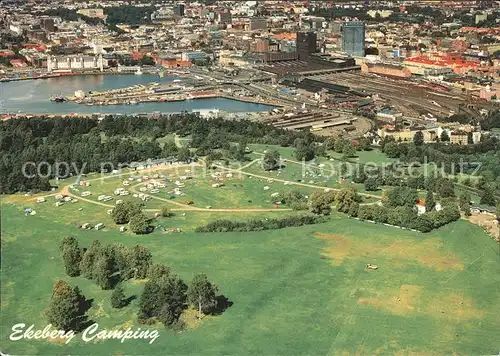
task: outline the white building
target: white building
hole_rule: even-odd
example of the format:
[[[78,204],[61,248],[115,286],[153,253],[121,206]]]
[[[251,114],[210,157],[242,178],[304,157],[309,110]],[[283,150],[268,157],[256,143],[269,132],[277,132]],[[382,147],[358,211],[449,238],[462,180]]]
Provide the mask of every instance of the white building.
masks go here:
[[[107,60],[103,59],[102,55],[95,56],[81,55],[74,55],[72,56],[49,56],[47,59],[47,69],[49,72],[61,70],[70,71],[94,70],[98,70],[103,71],[104,67],[108,66]]]

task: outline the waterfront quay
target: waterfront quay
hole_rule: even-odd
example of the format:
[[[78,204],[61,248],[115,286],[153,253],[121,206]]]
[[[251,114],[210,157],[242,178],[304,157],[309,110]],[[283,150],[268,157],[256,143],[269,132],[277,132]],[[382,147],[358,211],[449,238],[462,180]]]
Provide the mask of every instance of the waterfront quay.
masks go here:
[[[99,91],[93,91],[85,92],[81,90],[75,91],[74,95],[64,96],[52,96],[51,101],[69,101],[79,104],[90,106],[129,105],[152,102],[168,102],[183,101],[197,99],[222,98],[237,100],[252,103],[270,105],[280,107],[285,107],[289,105],[274,98],[270,98],[262,97],[235,85],[211,85],[202,80],[194,80],[189,78],[166,84],[161,84],[154,82],[147,84],[139,84],[128,87]]]

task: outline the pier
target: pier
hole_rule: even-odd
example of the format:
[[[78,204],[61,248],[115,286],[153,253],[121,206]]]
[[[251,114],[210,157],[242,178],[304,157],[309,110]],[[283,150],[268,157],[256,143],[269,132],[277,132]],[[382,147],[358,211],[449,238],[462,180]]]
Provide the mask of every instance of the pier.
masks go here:
[[[59,99],[62,101],[67,100],[79,104],[90,106],[129,105],[151,102],[171,102],[198,99],[223,98],[252,103],[269,105],[281,107],[286,105],[282,102],[274,99],[257,96],[248,96],[240,93],[236,94],[231,90],[227,90],[231,86],[199,85],[195,86],[188,83],[177,83],[161,84],[153,82],[147,85],[140,84],[128,87],[103,91],[93,91],[86,93],[80,90],[75,92],[73,96],[69,96]]]

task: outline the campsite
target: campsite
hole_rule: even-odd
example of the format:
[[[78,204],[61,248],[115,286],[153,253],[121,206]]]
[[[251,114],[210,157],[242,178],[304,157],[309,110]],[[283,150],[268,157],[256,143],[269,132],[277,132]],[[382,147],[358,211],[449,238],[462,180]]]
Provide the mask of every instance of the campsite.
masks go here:
[[[161,328],[160,338],[148,347],[149,353],[189,354],[194,353],[215,354],[305,354],[311,350],[328,355],[341,354],[394,353],[401,349],[404,353],[489,354],[496,352],[496,337],[500,332],[497,320],[500,296],[499,253],[496,243],[480,228],[463,219],[426,234],[355,220],[335,211],[326,223],[299,227],[257,232],[195,233],[195,228],[222,217],[237,221],[293,216],[301,213],[275,201],[279,194],[296,189],[306,196],[315,192],[357,185],[364,204],[377,204],[386,187],[374,192],[364,191],[361,185],[341,181],[337,174],[327,178],[319,160],[306,176],[302,176],[300,164],[288,161],[281,170],[263,171],[259,159],[269,146],[252,151],[250,160],[238,169],[215,161],[214,168],[203,172],[201,163],[166,166],[147,171],[128,170],[104,175],[90,174],[78,183],[75,179],[59,180],[57,191],[32,195],[15,194],[3,198],[4,231],[3,238],[2,328],[7,331],[17,319],[43,327],[46,304],[53,281],[65,277],[57,246],[64,236],[75,236],[87,247],[95,238],[104,243],[142,244],[153,252],[154,259],[171,267],[188,280],[202,269],[221,288],[220,292],[230,298],[231,306],[218,318],[208,317],[179,333]],[[101,290],[88,280],[78,277],[71,279],[95,299],[88,315],[107,328],[120,328],[136,324],[138,299],[116,313],[109,304],[109,291]],[[110,214],[115,207],[125,201],[140,202],[146,214],[154,220],[154,232],[139,236],[115,224]],[[123,344],[113,341],[86,344],[86,352],[98,355],[121,354],[144,354],[140,339]],[[8,352],[14,354],[61,354],[60,342],[35,342],[24,340],[12,344]],[[135,280],[125,283],[127,294],[138,296],[146,281]],[[79,354],[80,340],[64,346],[64,353]],[[171,217],[157,216],[165,205],[173,212]],[[373,159],[382,159],[379,152],[373,150]],[[9,334],[1,334],[4,342]],[[286,156],[286,149],[278,148]],[[364,153],[367,162],[370,153]]]

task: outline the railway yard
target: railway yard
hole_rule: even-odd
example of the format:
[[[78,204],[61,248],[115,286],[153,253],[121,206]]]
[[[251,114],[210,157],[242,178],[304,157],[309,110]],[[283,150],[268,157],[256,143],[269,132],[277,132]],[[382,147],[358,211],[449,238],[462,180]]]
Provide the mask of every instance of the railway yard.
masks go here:
[[[357,72],[343,72],[332,75],[326,75],[315,77],[313,79],[335,83],[338,85],[344,85],[356,90],[364,90],[372,94],[376,102],[385,104],[392,107],[405,116],[417,118],[421,115],[431,115],[436,118],[453,114],[464,113],[475,116],[480,113],[475,109],[467,106],[472,100],[471,96],[463,93],[456,89],[445,90],[440,87],[408,80],[384,78],[375,75],[365,74]]]

